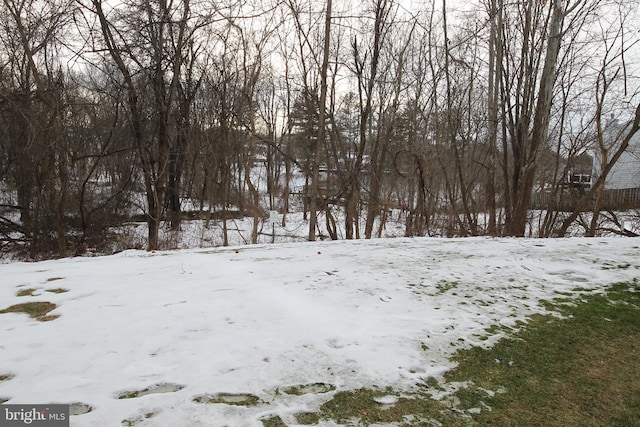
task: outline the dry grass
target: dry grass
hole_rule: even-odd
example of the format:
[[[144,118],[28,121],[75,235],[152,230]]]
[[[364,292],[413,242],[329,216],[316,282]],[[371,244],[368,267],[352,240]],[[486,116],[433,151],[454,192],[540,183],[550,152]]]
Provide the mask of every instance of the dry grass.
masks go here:
[[[16,296],[21,297],[30,296],[34,296],[34,292],[37,290],[34,288],[25,288],[27,289],[22,289],[17,292],[16,295]]]
[[[56,304],[48,302],[29,302],[27,303],[13,305],[5,309],[0,310],[0,314],[9,313],[25,313],[37,320],[42,322],[54,320],[60,316],[56,315],[46,315],[57,307]]]
[[[69,292],[69,290],[64,288],[55,288],[51,289],[46,289],[46,292],[55,293],[57,294]]]

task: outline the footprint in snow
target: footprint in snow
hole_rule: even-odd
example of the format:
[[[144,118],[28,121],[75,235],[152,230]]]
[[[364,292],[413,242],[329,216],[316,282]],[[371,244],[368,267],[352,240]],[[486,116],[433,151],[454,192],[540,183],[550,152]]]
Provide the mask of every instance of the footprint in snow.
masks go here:
[[[327,346],[333,349],[342,349],[342,348],[354,345],[359,345],[359,343],[350,341],[337,337],[332,337],[334,338],[329,338],[325,340]]]
[[[376,397],[373,399],[382,409],[386,409],[390,408],[395,404],[397,403],[399,399],[397,396],[391,395],[386,395],[384,396]]]
[[[90,412],[94,409],[91,405],[81,402],[75,402],[70,404],[69,415],[71,416],[75,416],[85,414]]]
[[[129,419],[122,420],[121,424],[126,427],[130,427],[135,426],[142,423],[146,420],[151,418],[157,415],[161,410],[151,410],[142,414],[128,418]]]
[[[116,396],[117,399],[127,399],[138,398],[142,397],[146,395],[160,393],[167,393],[176,392],[181,390],[186,386],[182,385],[173,383],[161,383],[159,384],[153,385],[145,388],[141,390],[129,390],[118,393]]]
[[[298,396],[306,394],[320,394],[327,393],[336,389],[335,385],[318,382],[320,383],[315,383],[299,385],[295,385],[286,387],[278,390],[286,394],[290,395],[294,395]]]
[[[238,406],[255,406],[264,403],[259,397],[252,394],[244,393],[222,393],[212,394],[206,393],[194,397],[193,401],[197,403],[208,404],[224,404]]]

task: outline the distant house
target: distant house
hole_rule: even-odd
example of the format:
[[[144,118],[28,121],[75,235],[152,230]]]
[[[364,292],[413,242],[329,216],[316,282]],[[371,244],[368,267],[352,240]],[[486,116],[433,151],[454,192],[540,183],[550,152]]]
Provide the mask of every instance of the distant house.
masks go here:
[[[567,179],[570,186],[574,188],[582,188],[587,189],[591,187],[592,183],[592,174],[580,174],[582,173],[569,172]]]
[[[622,155],[610,171],[605,181],[605,190],[619,190],[640,188],[640,131],[631,140],[628,148]],[[594,158],[592,175],[594,183],[600,175],[600,171],[602,163],[602,156],[598,149],[596,150]],[[613,136],[618,134],[622,126],[614,122],[608,128],[606,133]],[[615,152],[615,148],[610,149],[610,157]]]
[[[631,140],[628,147],[611,169],[606,177],[603,196],[599,201],[598,210],[623,210],[640,208],[640,131]],[[567,173],[565,184],[571,191],[562,193],[560,200],[553,200],[549,192],[540,191],[534,195],[532,205],[538,209],[548,209],[550,205],[555,209],[569,212],[575,210],[580,199],[589,191],[600,176],[603,162],[601,152],[594,146],[592,165],[589,165],[589,156],[585,153],[577,159],[573,159],[571,170]],[[612,120],[604,132],[605,144],[608,138],[609,154],[609,160],[615,152],[625,134],[622,125]],[[595,197],[588,204],[579,206],[582,210],[589,211],[595,208]]]
[[[601,208],[611,210],[617,210],[636,209],[640,207],[640,132],[635,134],[629,143],[628,147],[612,168],[606,178],[604,186],[604,197]],[[606,134],[611,136],[611,143],[612,147],[608,155],[612,157],[624,136],[624,131],[621,125],[614,121],[607,127]],[[602,162],[602,155],[597,149],[594,156],[593,173],[593,183],[599,178]]]

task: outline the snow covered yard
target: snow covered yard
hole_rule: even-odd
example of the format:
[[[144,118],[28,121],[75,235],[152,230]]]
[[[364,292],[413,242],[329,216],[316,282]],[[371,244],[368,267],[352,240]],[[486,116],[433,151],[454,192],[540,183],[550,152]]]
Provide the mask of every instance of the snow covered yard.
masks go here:
[[[49,302],[58,306],[47,315],[60,317],[42,322],[21,313],[0,313],[0,400],[9,403],[74,403],[74,412],[87,412],[71,417],[71,426],[263,426],[260,420],[276,415],[289,424],[297,413],[316,410],[336,392],[366,386],[391,386],[404,391],[453,367],[448,358],[460,347],[492,344],[503,335],[496,326],[513,327],[533,314],[544,312],[541,301],[598,290],[611,283],[634,280],[640,274],[640,241],[626,238],[518,239],[469,238],[465,239],[398,238],[363,241],[346,241],[158,252],[126,251],[115,256],[0,265],[0,310],[28,302]],[[242,399],[247,394],[245,405],[233,405],[212,402]]]

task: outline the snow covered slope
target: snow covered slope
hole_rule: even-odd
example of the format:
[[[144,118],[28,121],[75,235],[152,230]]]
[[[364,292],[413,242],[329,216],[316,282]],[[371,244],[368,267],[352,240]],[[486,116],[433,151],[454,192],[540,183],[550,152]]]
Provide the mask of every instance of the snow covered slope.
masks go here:
[[[347,241],[162,252],[126,251],[115,256],[0,265],[0,310],[16,304],[39,301],[56,303],[55,319],[43,323],[22,313],[0,314],[0,379],[0,398],[11,403],[74,403],[73,412],[89,412],[71,417],[71,426],[113,426],[124,425],[159,426],[261,426],[260,418],[277,415],[288,423],[296,412],[315,410],[337,391],[375,385],[408,389],[430,376],[439,376],[453,365],[448,359],[459,347],[491,344],[502,335],[485,331],[492,325],[511,326],[533,314],[544,311],[539,302],[569,293],[601,290],[607,284],[635,279],[640,273],[639,240],[629,239],[458,239],[400,238],[365,241]],[[253,394],[255,406],[206,403],[226,396],[219,394]],[[282,392],[292,386],[298,386],[298,394]]]

